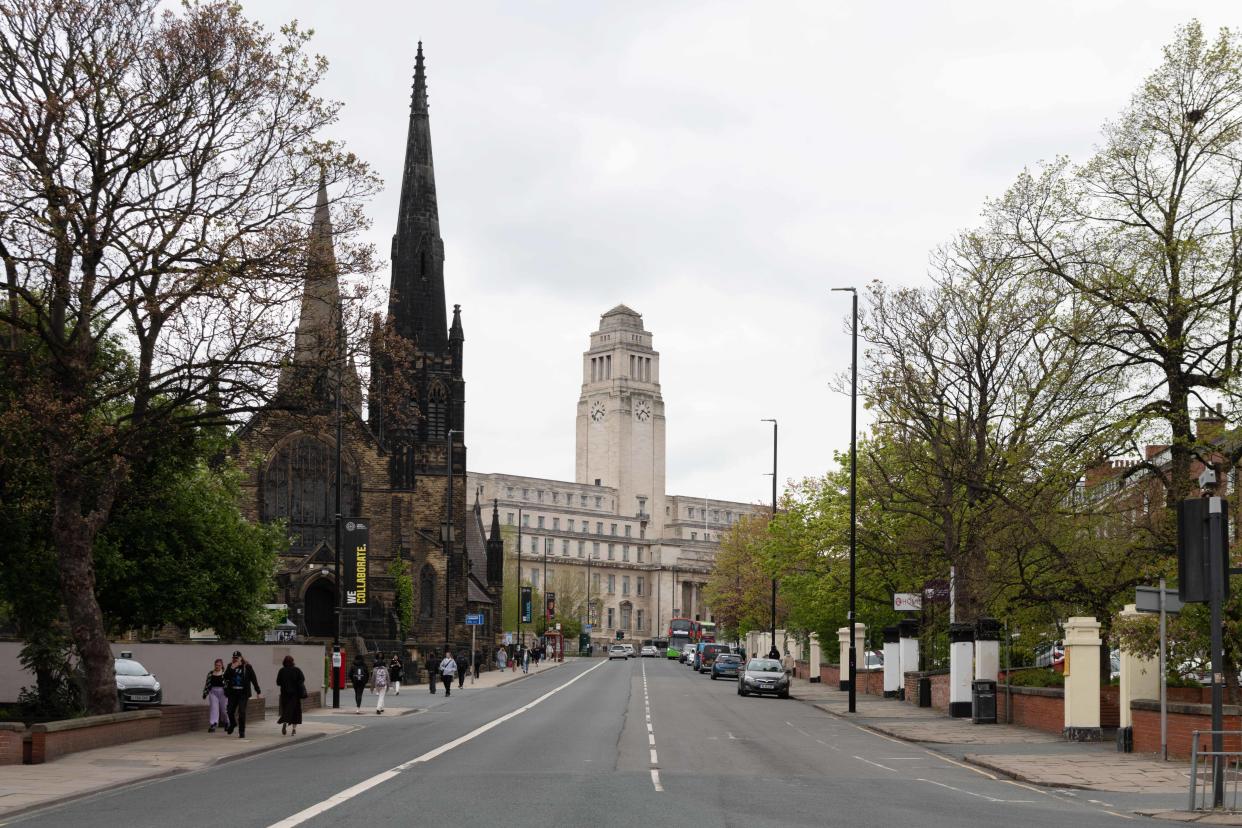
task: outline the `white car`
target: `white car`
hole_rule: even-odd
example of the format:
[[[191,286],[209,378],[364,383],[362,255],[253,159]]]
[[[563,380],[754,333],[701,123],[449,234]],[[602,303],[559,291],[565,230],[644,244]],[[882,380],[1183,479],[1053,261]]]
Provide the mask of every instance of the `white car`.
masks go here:
[[[641,648],[641,657],[657,657],[657,649],[651,645],[646,645]]]
[[[621,645],[624,649],[628,658],[636,657],[636,652],[632,644],[623,644]]]
[[[609,645],[608,652],[609,661],[615,658],[628,659],[629,655],[626,651],[624,645],[617,644]]]

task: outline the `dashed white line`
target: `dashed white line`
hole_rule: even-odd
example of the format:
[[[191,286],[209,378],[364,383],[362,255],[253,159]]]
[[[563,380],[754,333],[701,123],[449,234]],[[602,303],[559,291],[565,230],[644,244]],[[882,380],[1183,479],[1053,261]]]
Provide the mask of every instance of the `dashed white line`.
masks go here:
[[[658,765],[657,753],[655,749],[650,749],[650,763],[654,765]]]
[[[854,755],[854,758],[866,763],[882,769],[888,771],[896,773],[897,771],[894,769],[860,756]]]
[[[658,769],[651,769],[651,776],[655,792],[662,792],[664,790],[660,781]]]

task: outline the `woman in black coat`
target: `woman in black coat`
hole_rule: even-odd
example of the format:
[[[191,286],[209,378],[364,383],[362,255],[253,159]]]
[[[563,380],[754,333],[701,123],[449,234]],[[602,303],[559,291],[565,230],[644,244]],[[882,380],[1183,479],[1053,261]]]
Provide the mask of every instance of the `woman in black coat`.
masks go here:
[[[361,702],[370,674],[365,664],[364,657],[358,653],[355,657],[349,673],[349,677],[355,693],[356,709],[356,713],[361,714]]]
[[[295,666],[293,657],[288,655],[283,658],[282,667],[277,676],[276,683],[280,689],[279,704],[279,722],[282,726],[282,735],[286,735],[286,728],[292,726],[293,735],[296,735],[296,726],[302,723],[302,701],[307,695],[305,687],[305,677],[302,671]]]

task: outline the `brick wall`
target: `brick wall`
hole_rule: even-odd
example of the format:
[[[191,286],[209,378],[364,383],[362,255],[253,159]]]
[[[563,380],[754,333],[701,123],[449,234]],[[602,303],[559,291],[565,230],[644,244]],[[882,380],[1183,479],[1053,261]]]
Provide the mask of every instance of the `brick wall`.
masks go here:
[[[1191,753],[1192,731],[1206,731],[1211,729],[1210,705],[1168,702],[1168,754],[1170,758],[1188,759]],[[1160,719],[1158,701],[1136,700],[1131,703],[1131,711],[1133,719],[1133,748],[1136,753],[1157,754],[1160,749]],[[1242,710],[1237,706],[1225,705],[1223,729],[1236,731],[1242,729]],[[1226,750],[1235,751],[1242,750],[1239,736],[1226,736],[1224,746]]]
[[[1110,685],[1101,687],[1100,694],[1100,723],[1102,728],[1116,728],[1120,726],[1120,687]]]
[[[160,735],[160,712],[149,710],[86,717],[79,719],[32,725],[30,729],[31,741],[31,764],[40,764],[67,754],[156,737]]]
[[[931,682],[932,708],[947,711],[949,704],[949,670],[936,670],[934,671],[912,671],[904,673],[905,699],[906,703],[917,706],[919,702],[918,693],[919,678],[930,678]]]
[[[1012,723],[1054,734],[1061,735],[1064,729],[1064,692],[1062,688],[1007,687],[999,684],[997,691],[997,707],[998,721],[1005,722],[1010,721],[1008,707],[1010,696],[1012,696]]]
[[[0,722],[0,766],[11,764],[21,764],[23,751],[22,742],[26,730],[25,726],[19,723]]]

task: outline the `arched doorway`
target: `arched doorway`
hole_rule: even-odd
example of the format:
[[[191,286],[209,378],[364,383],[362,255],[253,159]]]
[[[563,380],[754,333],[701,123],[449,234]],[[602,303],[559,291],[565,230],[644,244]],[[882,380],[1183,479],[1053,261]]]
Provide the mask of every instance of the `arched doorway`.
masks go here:
[[[304,596],[304,616],[307,635],[313,637],[331,637],[335,634],[336,628],[334,609],[334,594],[333,583],[330,579],[321,577],[309,586]]]

